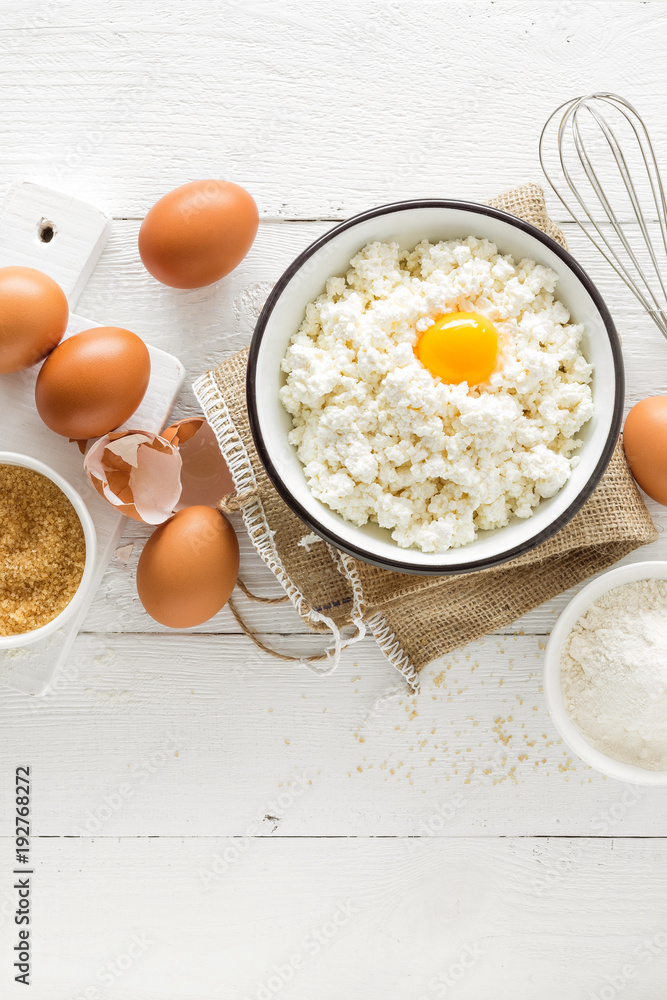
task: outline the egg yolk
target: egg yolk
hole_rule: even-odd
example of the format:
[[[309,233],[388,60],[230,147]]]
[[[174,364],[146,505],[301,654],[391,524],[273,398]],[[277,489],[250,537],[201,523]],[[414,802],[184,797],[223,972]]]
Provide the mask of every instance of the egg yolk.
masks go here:
[[[457,384],[465,381],[471,387],[487,380],[496,365],[498,349],[498,334],[492,323],[480,314],[465,312],[456,312],[442,316],[422,334],[414,349],[417,357],[430,372],[446,383]]]

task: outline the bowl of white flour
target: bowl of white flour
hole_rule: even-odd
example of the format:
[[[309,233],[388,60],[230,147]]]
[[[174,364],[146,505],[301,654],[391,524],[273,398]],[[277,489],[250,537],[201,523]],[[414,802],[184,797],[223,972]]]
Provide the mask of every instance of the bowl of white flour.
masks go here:
[[[544,691],[550,715],[562,738],[581,759],[604,774],[625,782],[667,786],[667,562],[655,561],[621,566],[599,577],[585,587],[563,611],[548,640],[544,666]]]
[[[344,552],[383,568],[407,573],[447,575],[487,568],[519,556],[552,536],[575,515],[596,487],[610,460],[620,430],[624,389],[623,363],[617,332],[598,290],[573,258],[552,239],[523,220],[483,205],[443,200],[401,202],[365,212],[333,228],[304,251],[277,282],[260,315],[250,348],[247,383],[248,417],[258,453],[274,486],[306,528]],[[419,348],[449,317],[472,318],[477,332],[446,357],[426,355]],[[489,345],[480,331],[486,323],[496,332],[491,356],[483,356]],[[438,365],[459,364],[458,375],[445,374]]]

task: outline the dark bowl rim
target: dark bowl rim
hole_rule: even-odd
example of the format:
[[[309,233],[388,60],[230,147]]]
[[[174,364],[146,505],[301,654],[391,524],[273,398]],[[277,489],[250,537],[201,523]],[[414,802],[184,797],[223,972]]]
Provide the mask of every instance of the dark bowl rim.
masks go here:
[[[620,340],[614,322],[601,294],[587,273],[568,251],[543,231],[522,219],[490,206],[464,200],[436,199],[409,199],[380,206],[357,214],[332,227],[300,253],[283,273],[274,286],[258,318],[250,344],[246,380],[246,396],[250,428],[259,457],[273,485],[285,503],[305,524],[310,530],[337,549],[375,567],[412,575],[429,576],[445,576],[460,575],[498,566],[527,553],[555,535],[579,512],[597,487],[611,459],[620,433],[623,413],[625,383],[623,359]],[[261,431],[256,400],[256,365],[266,328],[275,305],[290,281],[312,255],[342,232],[366,220],[396,212],[422,208],[441,208],[463,210],[507,223],[535,238],[558,256],[576,276],[590,295],[603,321],[610,343],[615,371],[613,415],[604,449],[586,484],[566,510],[534,537],[491,558],[478,559],[455,565],[418,566],[398,559],[387,559],[371,554],[339,537],[336,533],[325,528],[296,500],[282,480],[271,459]],[[411,552],[397,548],[397,552]]]

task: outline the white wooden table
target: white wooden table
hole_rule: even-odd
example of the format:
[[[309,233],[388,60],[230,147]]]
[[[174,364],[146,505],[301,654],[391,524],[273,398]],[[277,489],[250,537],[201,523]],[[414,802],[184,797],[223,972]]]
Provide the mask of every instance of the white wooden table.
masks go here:
[[[663,1000],[667,994],[667,791],[634,790],[598,775],[567,753],[548,717],[539,681],[545,640],[569,593],[425,671],[420,695],[411,698],[371,640],[352,648],[333,677],[321,678],[258,653],[225,610],[196,634],[169,633],[147,618],[136,597],[133,572],[147,531],[130,522],[58,690],[40,701],[4,689],[0,697],[0,997],[94,1000],[349,1000],[632,998]],[[273,282],[297,252],[338,218],[399,197],[450,196],[481,200],[526,179],[541,181],[536,147],[542,122],[557,104],[586,90],[612,89],[635,101],[649,122],[662,162],[667,169],[667,8],[658,2],[479,3],[359,0],[265,4],[234,0],[65,2],[0,0],[0,198],[13,181],[26,176],[105,206],[115,218],[111,240],[80,301],[80,313],[130,328],[183,359],[189,375],[177,413],[193,413],[192,379],[248,342],[259,309]],[[182,293],[159,286],[143,270],[136,251],[139,221],[158,196],[186,180],[213,175],[237,180],[254,193],[262,219],[256,245],[238,270],[214,287]],[[629,405],[645,395],[667,392],[667,344],[550,198],[549,207],[609,301],[624,341]],[[32,765],[34,809],[33,984],[29,993],[13,983],[13,775],[18,764]],[[315,651],[321,645],[289,607],[245,607],[265,641],[285,651]],[[262,594],[276,595],[276,583],[242,537],[242,577]],[[667,558],[666,537],[631,558]],[[667,525],[667,512],[652,506],[657,524]]]

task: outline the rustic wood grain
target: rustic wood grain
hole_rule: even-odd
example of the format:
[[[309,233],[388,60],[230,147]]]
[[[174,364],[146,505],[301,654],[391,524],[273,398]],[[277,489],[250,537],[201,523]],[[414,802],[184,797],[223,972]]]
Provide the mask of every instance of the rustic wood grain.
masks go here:
[[[0,795],[6,804],[14,768],[25,761],[34,767],[34,1000],[255,1000],[258,996],[299,1000],[435,1000],[443,995],[461,1000],[663,999],[666,974],[667,792],[631,789],[595,774],[566,752],[551,726],[540,689],[542,644],[568,594],[534,611],[512,627],[513,634],[488,638],[427,671],[419,698],[408,698],[393,670],[369,640],[347,651],[337,673],[325,679],[258,654],[225,612],[193,635],[167,634],[148,619],[135,599],[133,575],[146,531],[129,524],[57,690],[43,701],[5,690],[0,701]],[[97,203],[115,216],[112,237],[78,304],[82,314],[128,327],[183,360],[189,377],[176,412],[193,412],[192,378],[248,342],[258,312],[273,283],[294,256],[334,221],[381,202],[426,195],[484,200],[522,181],[541,180],[536,144],[546,116],[563,100],[598,88],[616,91],[632,99],[648,120],[660,159],[667,163],[665,8],[658,2],[383,2],[372,0],[190,3],[113,0],[94,8],[80,0],[0,3],[0,195],[25,176]],[[142,270],[135,245],[139,221],[157,197],[185,180],[224,176],[246,185],[258,201],[263,222],[254,248],[235,273],[209,289],[181,293],[161,287]],[[649,394],[667,393],[667,346],[624,288],[571,224],[564,226],[568,240],[611,306],[624,341],[628,405]],[[26,993],[12,982],[12,815],[5,807],[0,817],[0,993],[12,1000]],[[289,607],[246,609],[266,641],[302,655],[322,647]],[[349,900],[359,911],[285,984],[269,978]],[[276,583],[242,538],[242,575],[263,594],[276,594]],[[118,971],[134,934],[150,938],[145,954]],[[632,558],[666,558],[664,531],[659,541]],[[477,947],[481,957],[458,979],[463,950]],[[563,223],[564,212],[548,194],[551,213]],[[664,529],[667,514],[653,505],[655,520]]]
[[[27,747],[37,777],[33,818],[36,832],[51,836],[94,835],[111,797],[125,781],[134,791],[102,821],[104,836],[241,836],[258,816],[261,830],[288,836],[450,836],[635,835],[667,835],[667,789],[643,789],[627,798],[626,786],[602,777],[578,760],[561,742],[547,712],[541,688],[544,639],[536,636],[491,636],[427,668],[419,696],[409,696],[400,677],[370,639],[348,649],[336,673],[322,679],[304,667],[272,661],[240,636],[79,635],[71,664],[50,696],[39,699],[8,692],[0,704],[0,773],[10,780],[17,753]],[[283,651],[307,655],[323,648],[322,636],[262,636]],[[309,791],[280,808],[270,805],[291,783],[304,779]],[[0,834],[9,834],[10,814],[0,822]],[[152,760],[156,773],[142,774]]]
[[[245,841],[208,838],[45,840],[38,843],[42,861],[41,890],[34,908],[39,927],[50,929],[41,943],[32,992],[40,1000],[72,1000],[86,996],[100,1000],[178,1000],[279,997],[295,1000],[350,1000],[454,997],[458,1000],[532,1000],[536,997],[608,998],[610,983],[626,983],[616,995],[660,1000],[664,996],[667,871],[666,840],[474,839],[429,839],[413,851],[406,840],[293,839],[276,837]],[[0,927],[0,946],[4,955],[13,939],[8,924]],[[296,955],[302,957],[292,977],[286,968]],[[21,996],[10,987],[2,996]],[[134,940],[134,958],[125,959]]]
[[[46,1],[34,7],[26,2],[5,4],[0,42],[0,91],[10,99],[0,102],[2,187],[29,170],[37,181],[53,183],[109,208],[116,216],[141,218],[156,198],[187,179],[222,175],[240,181],[256,196],[264,218],[340,218],[369,206],[403,197],[448,196],[484,200],[503,189],[540,175],[536,144],[545,119],[560,103],[593,89],[613,88],[641,106],[658,141],[667,136],[663,97],[665,11],[661,3],[615,2],[454,2],[385,3],[372,0],[326,4],[320,0],[272,5],[260,2],[183,5],[173,0],[154,5],[109,0],[94,18],[82,0],[60,3]]]

